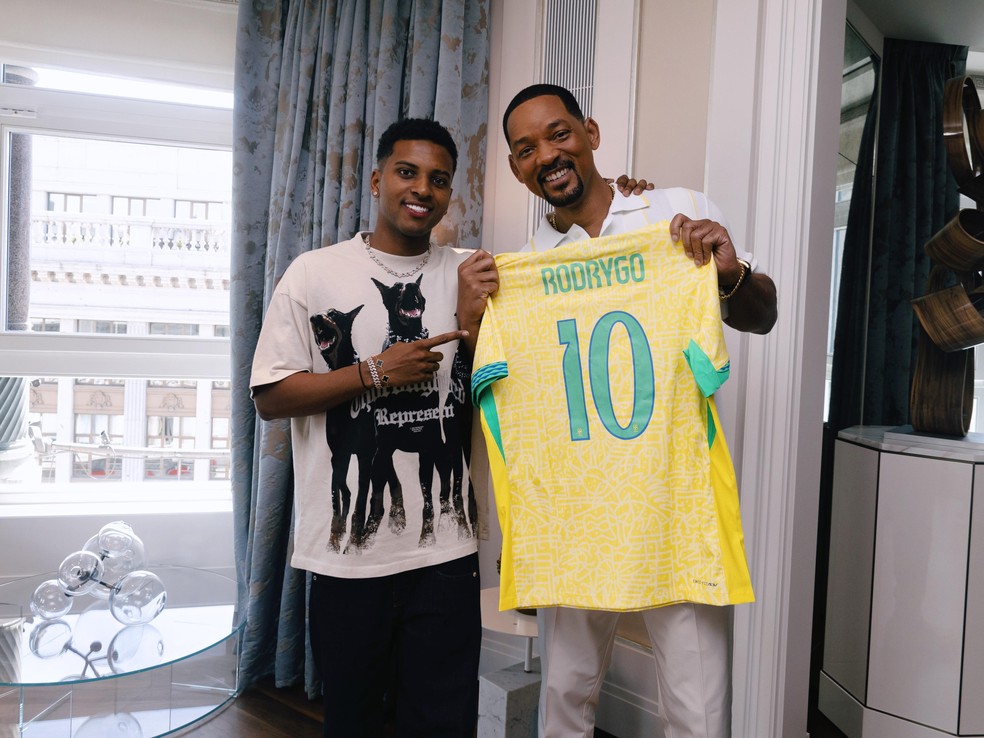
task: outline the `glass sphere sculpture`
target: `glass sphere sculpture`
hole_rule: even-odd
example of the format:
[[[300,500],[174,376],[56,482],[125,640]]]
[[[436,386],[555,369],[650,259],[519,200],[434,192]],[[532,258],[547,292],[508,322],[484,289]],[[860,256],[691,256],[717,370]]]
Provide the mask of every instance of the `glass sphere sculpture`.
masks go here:
[[[31,633],[29,644],[31,652],[40,658],[45,659],[56,657],[63,653],[72,643],[72,629],[64,620],[52,620],[42,624]]]
[[[88,594],[98,599],[107,600],[110,613],[123,625],[144,625],[158,616],[166,604],[166,593],[163,583],[157,575],[144,569],[145,555],[144,543],[125,521],[114,521],[103,526],[98,533],[87,540],[82,549],[69,554],[60,564],[56,578],[44,582],[33,592],[30,607],[33,614],[44,620],[54,620],[67,614],[72,608],[72,598]]]
[[[126,575],[144,567],[144,546],[141,540],[134,535],[130,543],[129,547],[110,556],[100,544],[100,534],[89,538],[82,550],[90,551],[100,556],[103,564],[103,575],[101,581],[88,593],[99,599],[107,601],[115,584]]]
[[[44,581],[38,586],[33,594],[30,604],[31,612],[43,619],[56,619],[68,613],[73,604],[71,597],[64,592],[60,582],[54,579]]]
[[[67,595],[72,596],[87,594],[101,581],[103,573],[103,566],[102,559],[96,554],[90,551],[81,550],[72,553],[64,559],[58,569],[58,580],[63,590]]]
[[[145,669],[160,663],[164,653],[164,643],[162,634],[153,625],[140,625],[136,626],[128,626],[119,631],[111,642],[107,653],[109,666],[114,673],[122,673]]]
[[[122,521],[115,521],[102,527],[96,537],[99,551],[103,556],[111,558],[128,555],[132,557],[135,549],[139,548],[142,556],[143,543],[135,534],[129,524]]]
[[[142,728],[136,718],[131,713],[111,713],[113,714],[96,715],[89,718],[82,724],[74,734],[74,738],[143,738]]]
[[[109,608],[114,618],[125,625],[137,625],[149,623],[163,610],[166,603],[166,592],[162,581],[154,573],[144,570],[138,570],[123,577],[115,586],[109,597]]]

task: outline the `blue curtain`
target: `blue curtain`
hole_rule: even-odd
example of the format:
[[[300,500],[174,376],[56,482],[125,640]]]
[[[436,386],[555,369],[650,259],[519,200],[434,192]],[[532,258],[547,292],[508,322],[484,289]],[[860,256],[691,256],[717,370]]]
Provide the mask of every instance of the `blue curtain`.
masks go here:
[[[242,0],[239,4],[234,117],[233,240],[231,295],[232,355],[232,486],[240,613],[246,622],[240,657],[240,687],[272,674],[278,687],[296,683],[303,677],[310,697],[319,692],[306,630],[307,575],[288,566],[292,540],[292,473],[289,422],[259,422],[248,392],[250,366],[265,308],[274,285],[297,254],[337,242],[371,226],[373,206],[368,187],[378,135],[401,117],[432,117],[449,128],[460,150],[452,206],[433,238],[438,243],[474,248],[480,244],[488,88],[489,0]]]

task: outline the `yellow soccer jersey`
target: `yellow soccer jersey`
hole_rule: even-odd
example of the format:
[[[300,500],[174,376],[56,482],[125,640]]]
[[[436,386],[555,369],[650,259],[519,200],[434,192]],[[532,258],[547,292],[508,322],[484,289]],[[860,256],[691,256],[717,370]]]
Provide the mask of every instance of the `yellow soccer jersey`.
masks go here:
[[[562,246],[545,252],[504,254],[496,257],[500,285],[484,316],[474,363],[472,389],[489,449],[496,503],[503,534],[500,608],[566,606],[610,610],[637,610],[685,601],[722,605],[752,601],[753,597],[744,551],[735,475],[711,395],[728,377],[729,364],[722,329],[715,267],[698,268],[669,237],[667,221],[640,230]]]

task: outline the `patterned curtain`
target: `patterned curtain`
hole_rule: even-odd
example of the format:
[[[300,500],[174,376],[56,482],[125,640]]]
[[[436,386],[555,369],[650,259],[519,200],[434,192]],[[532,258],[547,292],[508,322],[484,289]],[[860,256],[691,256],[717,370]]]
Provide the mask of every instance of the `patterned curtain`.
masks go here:
[[[236,558],[239,583],[239,609],[246,622],[240,658],[241,687],[272,674],[278,687],[295,683],[303,676],[308,694],[315,698],[319,689],[307,638],[306,613],[307,576],[289,566],[292,537],[292,463],[288,421],[262,422],[256,416],[248,391],[251,362],[263,315],[273,286],[297,254],[342,240],[371,225],[374,215],[368,186],[379,133],[401,117],[432,117],[448,127],[460,150],[452,204],[434,242],[474,248],[480,244],[488,88],[489,0],[242,0],[239,4],[234,117],[234,224],[231,296],[232,322],[232,471]]]

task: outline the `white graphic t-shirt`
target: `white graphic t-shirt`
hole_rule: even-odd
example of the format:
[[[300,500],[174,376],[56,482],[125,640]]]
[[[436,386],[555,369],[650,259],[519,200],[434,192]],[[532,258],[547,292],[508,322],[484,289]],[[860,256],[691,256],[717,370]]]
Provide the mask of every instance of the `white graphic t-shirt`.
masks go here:
[[[445,356],[433,381],[405,387],[374,389],[325,413],[291,419],[295,498],[294,567],[326,575],[353,578],[383,576],[453,560],[477,551],[475,498],[468,474],[470,428],[469,377],[456,340],[436,348]],[[325,373],[376,356],[395,341],[410,341],[456,330],[457,267],[469,252],[448,247],[433,247],[425,268],[408,278],[394,277],[370,258],[360,233],[351,240],[303,254],[292,263],[277,286],[264,319],[252,367],[250,388],[277,382],[297,372]],[[394,273],[406,273],[421,262],[421,257],[400,257],[373,251]]]

